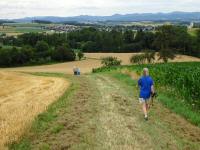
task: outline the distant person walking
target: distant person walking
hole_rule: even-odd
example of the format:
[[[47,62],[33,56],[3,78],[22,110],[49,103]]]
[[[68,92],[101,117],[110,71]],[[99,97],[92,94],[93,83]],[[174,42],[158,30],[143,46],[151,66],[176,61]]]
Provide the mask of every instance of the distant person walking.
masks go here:
[[[81,73],[80,68],[79,68],[75,66],[74,68],[73,66],[73,71],[74,75],[80,75]]]
[[[81,73],[80,68],[77,68],[77,75],[81,75]]]
[[[138,85],[140,89],[140,91],[139,100],[142,105],[143,113],[144,111],[144,116],[145,120],[148,120],[148,114],[149,106],[149,102],[151,95],[155,93],[154,90],[154,83],[153,79],[149,76],[149,72],[148,68],[144,68],[143,71],[143,75],[138,81]]]
[[[75,66],[74,65],[73,70],[74,75],[77,75],[77,67]]]

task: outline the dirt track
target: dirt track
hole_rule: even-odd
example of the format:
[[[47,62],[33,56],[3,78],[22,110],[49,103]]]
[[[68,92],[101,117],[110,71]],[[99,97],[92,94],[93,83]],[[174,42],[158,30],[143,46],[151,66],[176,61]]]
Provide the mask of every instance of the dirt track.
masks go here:
[[[45,65],[29,67],[20,67],[16,68],[0,69],[1,70],[17,71],[30,72],[57,72],[69,74],[72,74],[73,67],[76,66],[80,68],[82,73],[87,73],[91,72],[93,68],[96,68],[102,66],[101,63],[101,58],[107,56],[112,56],[116,57],[121,60],[123,65],[127,65],[131,63],[129,61],[131,56],[135,54],[136,53],[87,53],[84,55],[88,58],[87,59],[82,61],[78,61],[62,63],[51,65]],[[177,62],[196,61],[200,61],[200,59],[198,58],[193,57],[189,56],[179,55],[171,62]]]
[[[160,104],[156,102],[155,107],[151,109],[148,122],[144,121],[143,115],[141,111],[141,107],[137,99],[137,91],[134,89],[107,75],[98,74],[94,75],[80,76],[74,83],[80,85],[76,92],[70,97],[71,102],[66,110],[59,110],[60,113],[54,122],[49,125],[48,129],[41,134],[33,136],[30,140],[31,144],[30,147],[35,150],[47,148],[53,150],[69,149],[76,150],[86,149],[99,150],[143,150],[147,149],[152,150],[199,150],[200,146],[199,144],[200,140],[200,129],[197,127],[191,124],[181,117],[171,112]],[[60,125],[64,127],[59,132],[52,134],[52,127]]]
[[[42,112],[46,109],[48,105],[55,101],[65,90],[69,85],[67,81],[63,79],[50,77],[41,77],[24,74],[20,73],[10,72],[2,72],[1,70],[0,75],[0,133],[1,137],[0,144],[0,150],[2,145],[8,142],[15,140],[21,136],[25,132],[27,128],[29,128],[35,116]]]
[[[63,79],[59,79],[51,77],[40,77],[14,72],[8,72],[11,71],[40,72],[57,72],[71,74],[73,66],[77,66],[81,68],[82,73],[86,73],[91,72],[92,68],[100,67],[101,64],[99,59],[104,56],[115,56],[124,61],[123,64],[129,64],[129,59],[132,54],[101,54],[86,54],[86,57],[91,58],[81,61],[71,62],[52,65],[48,65],[31,67],[24,67],[4,69],[0,69],[0,135],[1,133],[0,148],[4,144],[10,141],[13,141],[21,136],[31,124],[35,116],[36,116],[45,110],[47,106],[56,100],[65,90],[69,84],[68,82]],[[141,141],[142,137],[141,136],[142,130],[137,136],[137,131],[141,128],[132,124],[135,122],[134,117],[129,117],[138,112],[132,112],[131,99],[126,97],[127,93],[123,90],[124,92],[120,93],[120,86],[113,82],[109,82],[108,78],[100,77],[99,76],[94,79],[90,79],[92,83],[98,84],[97,86],[91,87],[91,90],[87,91],[88,86],[81,93],[80,97],[84,97],[82,102],[86,102],[91,95],[91,91],[96,88],[101,93],[98,105],[101,107],[100,117],[97,124],[94,122],[95,126],[99,126],[97,133],[100,139],[96,139],[104,142],[105,149],[115,145],[117,141],[112,141],[113,139],[120,140],[121,135],[128,141],[124,141],[127,147],[122,146],[121,148],[131,149],[133,147],[137,147],[142,144],[141,142],[149,141],[149,138],[153,138],[152,142],[146,144],[153,148],[152,144],[157,137],[150,137],[147,134],[147,138]],[[173,134],[161,129],[159,131],[159,122],[157,125],[158,129],[154,129],[153,124],[151,130],[159,132],[162,138],[164,131],[166,135],[164,143],[173,145]],[[197,129],[185,121],[183,121],[183,124],[187,124],[188,129],[194,128],[194,132],[192,131],[191,135],[194,135],[194,138],[189,139],[190,141],[195,140],[194,143],[199,142],[199,129]],[[187,56],[179,56],[173,61],[199,61],[200,59]],[[119,100],[128,99],[125,103]],[[76,106],[74,112],[76,115],[77,110],[77,106]],[[168,129],[167,125],[163,124],[162,125]],[[114,109],[114,105],[118,107],[118,109]],[[109,112],[113,119],[108,116]],[[117,129],[126,128],[124,130],[118,130]],[[123,135],[123,131],[125,132],[127,136]],[[129,108],[126,104],[127,101],[129,104]],[[86,98],[85,93],[89,93]],[[145,147],[139,147],[139,149],[143,149]],[[186,126],[181,125],[182,129]],[[172,119],[174,114],[170,115]],[[118,135],[115,135],[116,129]],[[134,143],[128,139],[134,140]],[[115,92],[119,90],[119,94]],[[85,108],[86,112],[89,108]],[[138,115],[135,117],[140,119]],[[108,124],[112,122],[112,126]],[[175,124],[172,128],[176,128]],[[113,127],[113,131],[109,128]],[[87,82],[82,85],[87,85]],[[129,134],[131,134],[136,134],[135,136]],[[184,146],[188,144],[183,143]],[[164,114],[160,117],[163,118]],[[176,116],[174,120],[177,120]],[[125,124],[126,120],[128,124]],[[176,127],[180,129],[180,126]],[[103,145],[99,145],[100,148]]]

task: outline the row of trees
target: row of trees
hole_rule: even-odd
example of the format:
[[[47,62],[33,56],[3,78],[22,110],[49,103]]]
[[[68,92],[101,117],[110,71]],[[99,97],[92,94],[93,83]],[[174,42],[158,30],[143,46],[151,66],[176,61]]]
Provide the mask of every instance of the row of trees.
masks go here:
[[[119,31],[121,30],[104,31],[100,31],[94,28],[86,28],[82,30],[69,33],[67,38],[71,47],[79,49],[81,49],[85,52],[138,52],[145,48],[152,49],[154,48],[154,46],[150,44],[153,42],[154,38],[154,34],[151,32],[146,32],[140,31],[136,32],[129,30],[125,32]]]
[[[51,47],[56,47],[60,45],[68,43],[69,46],[74,49],[80,49],[84,52],[139,52],[144,49],[152,49],[158,51],[177,52],[183,54],[191,55],[200,57],[200,31],[197,31],[197,35],[195,36],[190,35],[186,27],[180,26],[165,25],[157,28],[156,32],[148,32],[140,31],[136,32],[129,30],[124,32],[119,30],[105,31],[99,31],[98,29],[90,27],[91,28],[85,28],[79,31],[75,31],[67,34],[65,33],[60,34],[58,33],[54,34],[34,33],[28,33],[18,36],[17,38],[13,37],[0,38],[0,42],[1,42],[5,45],[21,46],[25,45],[29,45],[33,47],[37,44],[38,41],[44,41]]]
[[[47,43],[50,47],[55,47],[59,46],[63,44],[68,44],[67,36],[68,35],[64,33],[62,34],[55,33],[55,34],[37,33],[27,33],[20,35],[17,37],[10,36],[6,37],[0,37],[0,43],[3,43],[3,45],[9,45],[21,47],[24,45],[28,45],[34,47],[37,43],[39,41],[43,41]]]
[[[169,25],[165,25],[157,28],[156,32],[147,32],[139,31],[135,32],[131,30],[123,31],[119,30],[105,31],[107,30],[101,31],[92,27],[83,29],[79,31],[75,31],[70,33],[57,33],[53,34],[39,33],[27,33],[14,37],[0,36],[0,43],[3,43],[3,45],[9,45],[15,48],[9,49],[1,48],[0,57],[8,54],[4,53],[13,53],[13,55],[18,55],[14,53],[16,49],[15,47],[22,47],[17,49],[17,52],[18,53],[30,53],[30,57],[28,59],[23,59],[15,65],[26,63],[24,62],[34,61],[38,62],[46,60],[49,61],[70,61],[75,59],[75,53],[71,49],[79,49],[83,52],[140,52],[146,49],[158,51],[161,56],[165,56],[173,58],[174,53],[178,53],[200,57],[200,29],[197,33],[195,37],[189,34],[186,27]],[[80,52],[79,56],[83,55]]]
[[[0,47],[0,66],[3,67],[16,66],[28,64],[40,64],[52,62],[75,61],[74,60],[76,59],[76,55],[74,51],[66,44],[61,45],[54,48],[48,46],[50,45],[44,41],[38,41],[35,46],[35,47],[28,46],[16,47]]]
[[[113,30],[114,31],[100,31],[93,28],[89,28],[78,31],[73,32],[68,34],[68,38],[67,39],[71,47],[81,49],[85,52],[139,52],[145,49],[152,49],[158,51],[164,51],[161,53],[179,53],[183,54],[196,56],[200,57],[200,29],[195,36],[190,35],[186,27],[180,26],[165,25],[157,28],[156,32],[146,32],[140,31],[136,32],[129,30],[125,31],[125,32]]]

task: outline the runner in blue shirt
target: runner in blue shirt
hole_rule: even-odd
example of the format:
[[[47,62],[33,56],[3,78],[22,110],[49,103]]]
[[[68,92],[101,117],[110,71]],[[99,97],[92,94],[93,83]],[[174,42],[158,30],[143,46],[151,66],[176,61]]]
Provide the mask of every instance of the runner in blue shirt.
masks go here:
[[[148,120],[148,112],[149,106],[148,102],[151,96],[151,93],[154,93],[154,84],[153,80],[149,75],[149,73],[148,68],[144,68],[143,71],[143,75],[138,81],[138,85],[140,89],[140,93],[139,98],[140,103],[142,103],[143,113],[144,111],[145,120]]]

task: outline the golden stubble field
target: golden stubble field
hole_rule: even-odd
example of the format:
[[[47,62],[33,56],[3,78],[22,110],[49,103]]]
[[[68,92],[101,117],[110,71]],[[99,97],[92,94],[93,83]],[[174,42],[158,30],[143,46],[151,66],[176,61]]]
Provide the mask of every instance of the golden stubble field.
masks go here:
[[[73,67],[75,67],[75,66],[80,68],[82,73],[89,73],[91,72],[93,68],[101,67],[102,66],[101,62],[101,58],[104,57],[108,56],[112,56],[116,57],[121,60],[123,65],[129,65],[130,63],[130,58],[132,55],[136,55],[136,53],[85,53],[86,60],[70,62],[62,63],[51,65],[45,65],[29,67],[20,67],[16,68],[2,69],[8,71],[13,71],[32,72],[58,72],[62,73],[71,74],[73,73]],[[200,61],[200,59],[194,57],[182,55],[177,55],[175,59],[169,62],[181,62],[196,61]],[[160,61],[155,61],[158,62],[162,62]]]
[[[8,72],[0,71],[0,133],[1,137],[0,144],[0,149],[4,149],[4,144],[17,140],[26,130],[30,128],[32,122],[37,115],[46,110],[47,106],[52,103],[60,97],[64,92],[69,85],[69,84],[65,79],[49,77],[41,77],[25,74],[13,72]]]

